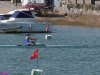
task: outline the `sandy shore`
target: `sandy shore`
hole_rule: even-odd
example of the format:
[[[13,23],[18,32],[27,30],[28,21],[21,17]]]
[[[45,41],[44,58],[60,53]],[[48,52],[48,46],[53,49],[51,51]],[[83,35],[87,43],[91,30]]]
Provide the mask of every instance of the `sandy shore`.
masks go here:
[[[57,15],[57,13],[55,17],[54,15],[56,14],[49,14],[49,16],[47,17],[36,17],[37,21],[41,22],[45,21],[50,22],[54,25],[71,25],[75,26],[75,25],[80,26],[84,26],[87,27],[85,26],[90,27],[100,27],[100,16],[92,15],[83,15],[75,17],[71,17],[62,15]]]
[[[45,17],[41,16],[41,17],[36,16],[36,20],[39,22],[50,22],[54,25],[72,25],[87,26],[96,27],[100,27],[100,16],[88,15],[83,15],[79,16],[73,15],[75,16],[68,16],[70,15],[66,16],[61,14],[56,13],[52,13],[50,12],[48,16],[49,17]],[[15,3],[13,5],[10,1],[4,2],[6,1],[0,1],[1,5],[0,3],[0,11],[1,9],[0,14],[8,13],[10,10],[17,9],[22,9],[21,3],[17,3],[17,7]],[[3,5],[4,4],[6,5]]]

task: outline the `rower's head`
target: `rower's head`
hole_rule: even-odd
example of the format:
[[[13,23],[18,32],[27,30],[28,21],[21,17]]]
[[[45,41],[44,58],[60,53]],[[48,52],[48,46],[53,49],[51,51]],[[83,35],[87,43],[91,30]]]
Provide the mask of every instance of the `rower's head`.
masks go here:
[[[31,34],[27,33],[26,32],[26,36],[29,36]]]

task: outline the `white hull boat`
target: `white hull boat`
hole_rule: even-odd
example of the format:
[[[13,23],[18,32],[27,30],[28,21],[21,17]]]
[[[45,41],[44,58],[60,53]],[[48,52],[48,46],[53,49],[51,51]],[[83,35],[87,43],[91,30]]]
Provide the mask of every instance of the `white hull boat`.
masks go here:
[[[31,12],[27,9],[17,9],[19,10],[10,11],[9,13],[5,14],[0,14],[0,32],[10,33],[8,32],[12,33],[16,33],[14,32],[18,33],[31,32],[41,32],[39,33],[47,32],[51,32],[51,23],[44,22],[42,23],[37,22],[35,18],[35,14],[32,12]]]

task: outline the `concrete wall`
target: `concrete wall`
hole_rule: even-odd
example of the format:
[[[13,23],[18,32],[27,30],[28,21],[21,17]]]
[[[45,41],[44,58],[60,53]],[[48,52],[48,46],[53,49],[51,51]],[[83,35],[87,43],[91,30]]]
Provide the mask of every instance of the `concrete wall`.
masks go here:
[[[100,1],[95,1],[95,5],[96,4],[100,5]]]
[[[57,7],[60,5],[61,0],[54,0],[54,4],[56,8]]]
[[[91,4],[91,0],[85,0],[86,5],[87,4]],[[83,0],[77,0],[77,3],[79,3],[83,4]],[[75,3],[76,3],[76,0],[69,0],[70,2]],[[66,0],[66,1],[67,1],[68,0]]]

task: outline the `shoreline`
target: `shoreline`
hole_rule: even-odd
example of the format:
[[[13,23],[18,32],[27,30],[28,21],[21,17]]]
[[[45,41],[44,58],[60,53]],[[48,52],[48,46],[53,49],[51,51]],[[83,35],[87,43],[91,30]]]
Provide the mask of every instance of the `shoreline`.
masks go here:
[[[81,14],[83,15],[76,14],[72,15],[74,14],[70,15],[72,14],[67,14],[67,16],[57,13],[52,13],[50,11],[48,17],[42,17],[44,16],[38,17],[36,14],[36,21],[39,22],[51,22],[53,26],[54,25],[62,25],[77,26],[92,27],[99,27],[100,29],[100,15],[89,15],[91,14],[87,15]],[[10,11],[11,11],[12,8],[9,7],[11,7],[19,9],[22,9],[21,3],[18,3],[18,4],[17,8],[14,3],[13,7],[10,1],[4,2],[6,1],[0,1],[2,5],[3,4],[4,4],[8,6],[8,8],[4,6],[4,8],[1,4],[0,9],[3,11],[0,11],[0,14],[7,13]]]
[[[60,16],[53,17],[49,15],[48,17],[36,17],[36,20],[39,22],[50,22],[54,25],[62,25],[75,26],[89,27],[96,27],[100,28],[100,20],[99,16],[95,15],[83,15],[76,17],[72,18],[74,17],[64,16],[58,17]]]

